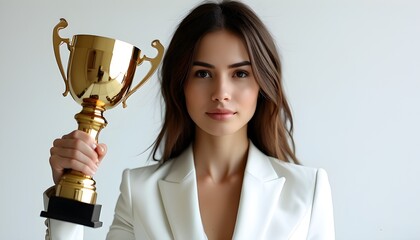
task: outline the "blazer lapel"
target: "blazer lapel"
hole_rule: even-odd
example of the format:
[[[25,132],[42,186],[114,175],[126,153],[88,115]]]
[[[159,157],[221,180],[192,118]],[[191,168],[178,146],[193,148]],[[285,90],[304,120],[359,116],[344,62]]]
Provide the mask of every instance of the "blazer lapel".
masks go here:
[[[202,225],[198,202],[198,196],[195,171],[191,146],[187,150],[176,159],[172,160],[174,162],[169,173],[166,178],[158,182],[163,203],[168,220],[174,239],[206,239],[204,230]]]
[[[285,181],[285,177],[279,177],[273,168],[269,158],[258,150],[251,142],[250,145],[243,183],[237,218],[233,239],[263,239],[266,235],[266,231],[271,222],[273,213],[274,213]]]

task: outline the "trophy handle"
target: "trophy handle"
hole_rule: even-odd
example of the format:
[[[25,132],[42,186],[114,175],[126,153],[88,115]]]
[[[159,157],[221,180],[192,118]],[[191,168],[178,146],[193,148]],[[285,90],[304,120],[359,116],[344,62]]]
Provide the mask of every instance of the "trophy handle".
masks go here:
[[[70,52],[70,42],[69,38],[61,38],[58,33],[60,29],[66,28],[68,25],[67,21],[63,18],[61,18],[59,23],[54,27],[53,32],[53,45],[55,57],[61,74],[65,83],[65,93],[64,91],[63,96],[67,95],[69,91],[69,85],[68,80],[64,71],[63,65],[62,64],[60,52],[60,48],[59,48],[61,44],[66,43],[69,50]]]
[[[158,52],[155,58],[150,58],[145,55],[142,58],[138,59],[137,64],[138,66],[142,64],[144,60],[149,61],[152,65],[149,71],[141,81],[130,91],[123,97],[123,102],[122,100],[123,108],[127,107],[126,101],[131,94],[132,94],[140,88],[151,76],[155,71],[159,65],[161,61],[163,56],[164,48],[160,42],[158,41],[160,40],[154,40],[151,45],[158,50]]]

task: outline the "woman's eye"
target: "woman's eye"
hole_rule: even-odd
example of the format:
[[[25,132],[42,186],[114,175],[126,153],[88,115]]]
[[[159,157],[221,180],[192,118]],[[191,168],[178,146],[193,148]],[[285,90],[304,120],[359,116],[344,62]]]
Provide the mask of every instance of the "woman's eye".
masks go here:
[[[197,72],[196,70],[195,76],[199,78],[210,78],[211,76],[209,72],[202,70],[198,70]]]
[[[234,77],[243,78],[248,77],[249,73],[248,75],[248,72],[244,71],[238,71],[234,73]]]

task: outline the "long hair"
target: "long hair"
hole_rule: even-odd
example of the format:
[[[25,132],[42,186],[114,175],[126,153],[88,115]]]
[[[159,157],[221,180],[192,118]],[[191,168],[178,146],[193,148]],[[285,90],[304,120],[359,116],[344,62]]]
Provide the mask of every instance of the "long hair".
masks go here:
[[[219,3],[205,3],[192,10],[181,22],[175,32],[165,54],[160,72],[161,86],[161,91],[165,105],[165,114],[162,128],[154,144],[152,153],[153,159],[164,162],[179,155],[190,145],[194,138],[195,126],[187,111],[184,93],[184,85],[192,66],[193,58],[200,40],[208,33],[220,30],[228,30],[243,39],[246,44],[255,78],[260,87],[256,111],[248,125],[248,136],[258,149],[267,155],[285,161],[298,163],[295,153],[295,146],[292,134],[293,130],[293,121],[291,111],[283,90],[280,58],[273,39],[266,27],[253,11],[245,4],[234,1],[223,1]],[[163,146],[161,158],[156,157],[158,149]]]

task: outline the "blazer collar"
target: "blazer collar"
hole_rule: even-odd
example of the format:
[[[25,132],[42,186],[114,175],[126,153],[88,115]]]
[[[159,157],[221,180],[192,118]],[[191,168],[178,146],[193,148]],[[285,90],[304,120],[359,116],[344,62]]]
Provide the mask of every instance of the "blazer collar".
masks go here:
[[[285,182],[285,178],[278,175],[273,166],[269,157],[264,154],[251,143],[249,149],[247,163],[244,176],[237,218],[233,239],[266,239],[266,230],[271,222],[275,207],[276,208],[281,191]]]
[[[258,239],[265,234],[265,230],[271,220],[272,213],[280,194],[285,181],[284,177],[279,177],[272,165],[268,157],[261,152],[250,142],[247,163],[245,171],[236,223],[233,239]],[[197,185],[192,148],[190,145],[178,158],[174,159],[169,174],[162,180],[158,182],[169,224],[175,239],[206,239],[205,233],[202,223],[199,209]]]
[[[163,179],[158,182],[159,189],[161,194],[163,203],[167,217],[174,239],[206,239],[206,238],[200,215],[198,199],[198,195],[193,157],[192,146],[190,146],[178,157],[172,160],[172,165],[168,175]]]

